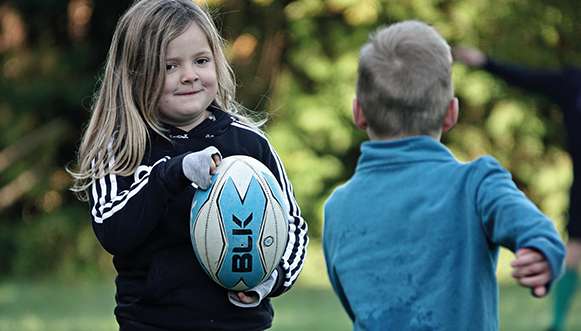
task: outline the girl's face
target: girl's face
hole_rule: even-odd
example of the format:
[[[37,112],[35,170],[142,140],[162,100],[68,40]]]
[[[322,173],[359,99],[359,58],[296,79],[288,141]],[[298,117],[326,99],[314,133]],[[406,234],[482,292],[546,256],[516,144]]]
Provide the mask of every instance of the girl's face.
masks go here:
[[[218,87],[216,70],[213,55],[206,36],[196,23],[192,23],[189,28],[169,43],[166,52],[166,70],[165,81],[159,105],[162,121],[186,131],[190,130],[202,122],[210,114],[206,109],[216,97]]]

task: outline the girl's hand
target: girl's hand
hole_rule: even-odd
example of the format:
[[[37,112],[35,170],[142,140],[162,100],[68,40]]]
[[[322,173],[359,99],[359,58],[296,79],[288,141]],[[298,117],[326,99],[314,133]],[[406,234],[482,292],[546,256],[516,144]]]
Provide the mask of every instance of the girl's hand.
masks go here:
[[[259,298],[257,294],[254,292],[250,291],[248,292],[237,292],[236,294],[238,298],[239,301],[246,304],[251,304],[257,302]]]
[[[221,155],[217,148],[213,146],[210,146],[203,150],[186,155],[183,159],[182,164],[182,168],[185,176],[200,189],[204,190],[208,188],[211,182],[211,176],[215,173],[217,168],[221,161]]]

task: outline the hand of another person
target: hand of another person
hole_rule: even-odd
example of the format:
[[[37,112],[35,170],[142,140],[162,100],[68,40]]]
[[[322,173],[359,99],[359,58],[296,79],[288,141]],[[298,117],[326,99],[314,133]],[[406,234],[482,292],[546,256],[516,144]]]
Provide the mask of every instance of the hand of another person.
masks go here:
[[[452,51],[453,57],[455,61],[458,61],[472,67],[480,67],[484,65],[487,59],[485,54],[480,51],[480,50],[473,48],[459,47],[455,47]]]
[[[188,154],[183,158],[182,167],[184,174],[187,178],[200,188],[204,190],[208,188],[211,182],[211,175],[215,174],[217,168],[221,161],[221,155],[217,148],[213,146],[210,146],[201,151]]]
[[[517,251],[516,255],[516,259],[511,262],[511,265],[513,269],[512,275],[521,286],[531,288],[534,296],[539,297],[543,297],[547,294],[547,290],[546,286],[551,279],[551,271],[548,263],[543,254],[533,249],[524,248]]]

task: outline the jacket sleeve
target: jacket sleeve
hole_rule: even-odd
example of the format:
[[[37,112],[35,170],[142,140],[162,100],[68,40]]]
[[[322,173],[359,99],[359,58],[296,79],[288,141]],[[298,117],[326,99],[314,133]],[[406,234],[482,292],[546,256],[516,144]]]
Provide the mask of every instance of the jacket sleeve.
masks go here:
[[[565,247],[553,224],[516,186],[512,180],[511,175],[493,159],[489,157],[484,157],[478,161],[480,166],[479,181],[476,193],[476,201],[477,211],[481,216],[483,227],[489,241],[496,245],[500,245],[515,252],[522,248],[532,248],[542,253],[550,265],[553,280],[559,277],[562,272],[565,253]]]
[[[89,196],[93,229],[101,245],[112,255],[123,255],[129,253],[143,243],[156,226],[165,211],[169,198],[186,188],[189,183],[183,172],[181,165],[184,155],[174,158],[164,157],[150,166],[142,165],[138,167],[133,175],[127,177],[110,174],[94,180],[90,188]]]
[[[501,63],[489,58],[484,65],[483,69],[512,85],[525,90],[547,96],[557,102],[564,97],[564,93],[567,92],[563,85],[566,80],[562,71],[558,70],[549,70],[531,69],[520,66]]]
[[[284,167],[279,157],[267,139],[264,156],[262,161],[269,168],[276,178],[281,187],[289,207],[288,223],[289,235],[286,249],[283,254],[282,260],[277,268],[279,277],[269,296],[272,297],[277,296],[289,290],[296,281],[303,267],[304,261],[309,240],[307,235],[308,227],[301,215],[301,212],[294,196],[292,186],[285,172]]]

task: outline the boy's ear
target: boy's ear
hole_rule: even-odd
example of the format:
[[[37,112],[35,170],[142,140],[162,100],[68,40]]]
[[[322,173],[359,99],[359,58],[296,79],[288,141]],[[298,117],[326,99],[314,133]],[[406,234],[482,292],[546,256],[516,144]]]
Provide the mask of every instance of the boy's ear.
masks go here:
[[[450,102],[448,106],[448,109],[444,117],[442,125],[442,129],[443,133],[448,131],[454,127],[458,120],[459,112],[459,103],[458,98],[454,97]]]
[[[353,100],[352,108],[353,118],[354,123],[356,127],[362,130],[366,130],[368,126],[367,121],[364,114],[362,109],[358,101],[357,97],[356,96]]]

